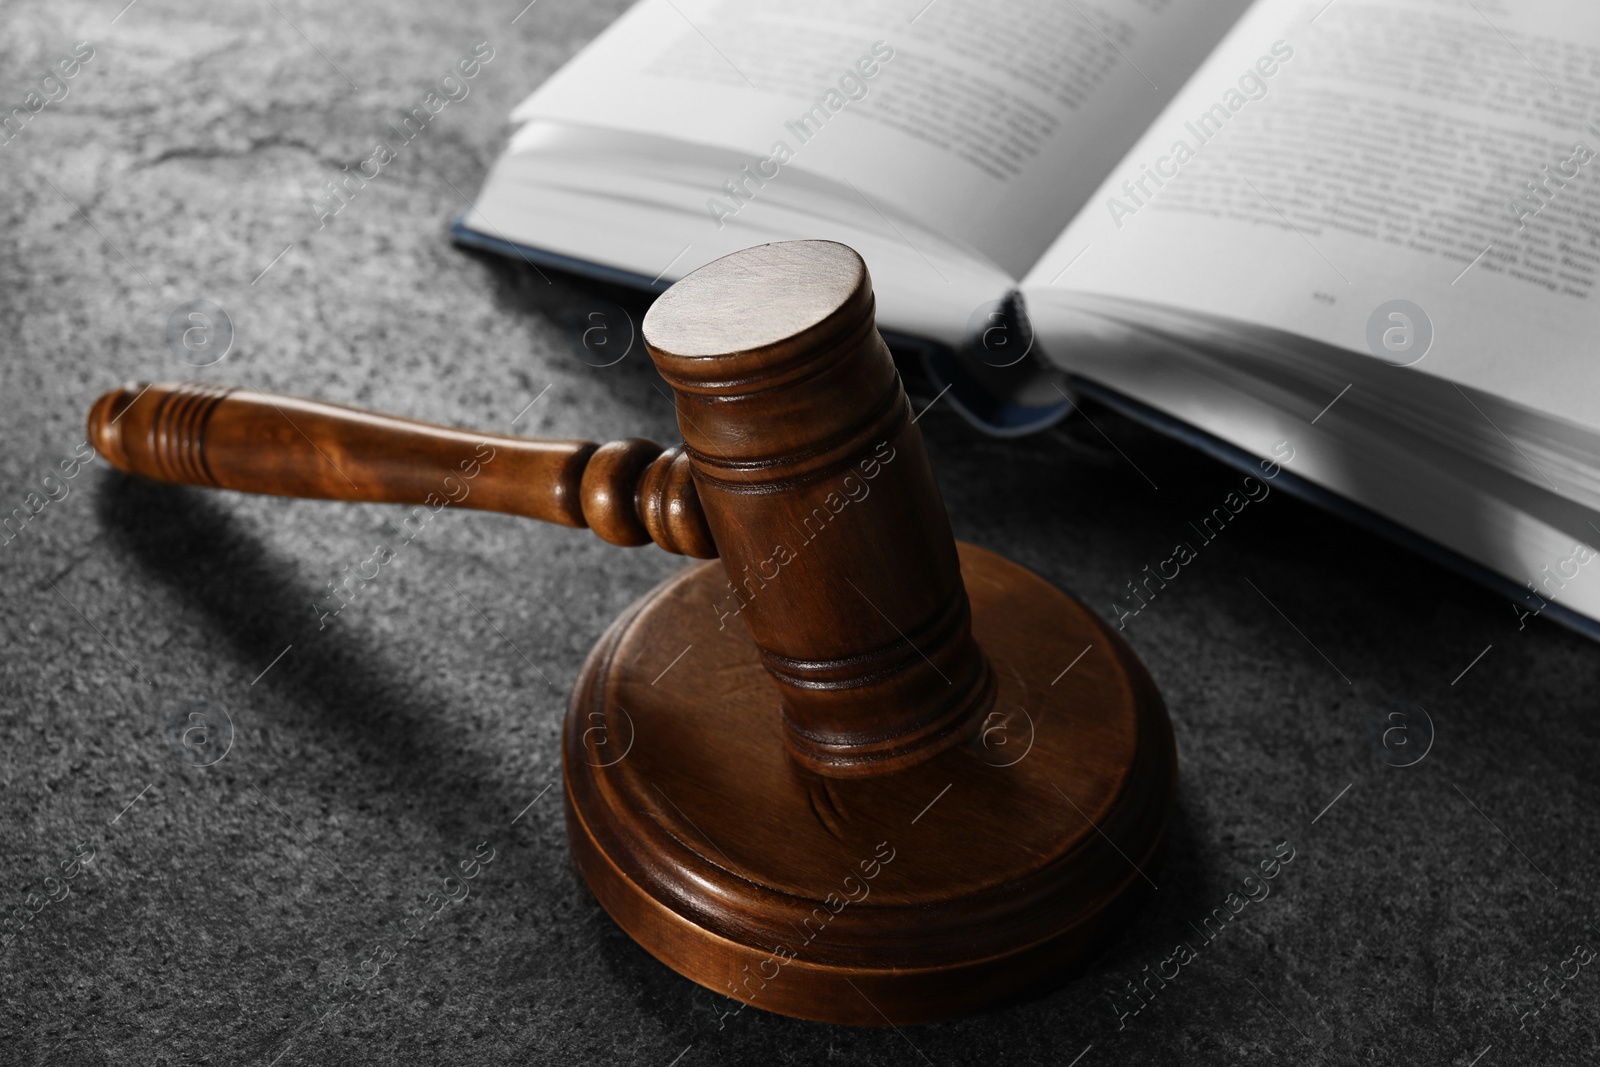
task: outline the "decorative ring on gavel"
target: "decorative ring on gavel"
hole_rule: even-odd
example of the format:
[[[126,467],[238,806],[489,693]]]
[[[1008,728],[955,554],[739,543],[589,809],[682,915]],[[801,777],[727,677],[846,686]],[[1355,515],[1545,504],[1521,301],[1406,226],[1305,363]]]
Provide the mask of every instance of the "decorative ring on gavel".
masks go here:
[[[476,433],[248,390],[192,385],[133,386],[102,396],[88,416],[94,446],[121,470],[164,481],[279,495],[505,511],[702,559],[643,596],[606,630],[578,674],[562,739],[565,814],[574,861],[601,905],[648,951],[688,978],[759,1008],[836,1023],[879,1025],[938,1020],[999,1001],[1063,974],[1113,940],[1152,879],[1172,805],[1177,767],[1171,727],[1150,675],[1118,634],[1075,599],[1000,555],[955,541],[928,455],[891,356],[874,326],[874,297],[864,262],[832,241],[796,241],[750,248],[701,267],[657,299],[642,324],[647,349],[674,394],[683,443],[542,441]]]
[[[655,543],[668,552],[704,559],[717,557],[681,446],[669,449],[639,438],[601,444],[585,441],[538,441],[502,435],[482,434],[310,400],[198,383],[132,384],[105,394],[90,408],[88,438],[116,469],[159,481],[295,497],[410,504],[450,498],[468,470],[482,470],[472,494],[451,504],[472,509],[506,512],[567,526],[592,528],[601,539],[624,547]]]

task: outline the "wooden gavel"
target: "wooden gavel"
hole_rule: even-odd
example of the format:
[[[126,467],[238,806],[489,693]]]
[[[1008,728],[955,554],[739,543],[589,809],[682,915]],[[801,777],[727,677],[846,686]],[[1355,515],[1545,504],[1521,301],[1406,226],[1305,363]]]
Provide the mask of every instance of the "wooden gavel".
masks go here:
[[[568,709],[563,744],[566,815],[575,861],[601,904],[646,949],[690,979],[752,1005],[804,1018],[880,1026],[945,1018],[1012,996],[1098,951],[1119,929],[1147,883],[1167,825],[1177,771],[1171,728],[1150,676],[1118,635],[1075,600],[997,554],[956,542],[894,363],[876,330],[870,276],[855,252],[831,241],[797,241],[753,247],[701,267],[658,298],[642,323],[648,353],[673,390],[684,443],[543,441],[475,433],[266,393],[189,384],[123,388],[102,396],[89,412],[89,438],[115,468],[157,480],[278,495],[500,511],[593,530],[604,540],[710,559],[672,576],[613,622],[583,666]]]

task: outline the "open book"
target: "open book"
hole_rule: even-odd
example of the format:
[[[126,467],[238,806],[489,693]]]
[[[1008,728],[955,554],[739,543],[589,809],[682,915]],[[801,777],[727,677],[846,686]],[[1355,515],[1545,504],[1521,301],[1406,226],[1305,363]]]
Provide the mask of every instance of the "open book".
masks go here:
[[[1598,637],[1600,630],[1600,406],[1596,277],[1600,264],[1600,125],[1588,108],[1600,98],[1600,5],[1569,0],[992,0],[641,0],[513,112],[520,128],[454,232],[458,241],[658,289],[724,253],[765,241],[819,236],[849,243],[869,262],[885,332],[922,340],[968,414],[1005,433],[1046,423],[1085,392],[1260,474],[1284,470],[1288,487],[1427,552],[1507,593],[1520,620],[1541,612]]]

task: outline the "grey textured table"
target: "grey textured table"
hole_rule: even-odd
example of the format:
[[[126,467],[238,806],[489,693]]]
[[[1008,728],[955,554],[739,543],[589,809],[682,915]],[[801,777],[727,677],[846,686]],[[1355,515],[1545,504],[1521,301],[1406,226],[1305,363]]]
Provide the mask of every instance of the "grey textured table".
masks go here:
[[[610,299],[640,315],[641,299],[455,250],[443,233],[505,140],[508,108],[621,10],[621,3],[317,5],[291,0],[230,6],[163,0],[62,5],[22,0],[0,9],[0,102],[8,114],[81,39],[94,54],[0,151],[6,221],[0,232],[0,512],[43,506],[1,549],[0,894],[33,917],[0,952],[0,1063],[92,1064],[882,1062],[886,1064],[1593,1063],[1600,1040],[1600,976],[1573,957],[1594,930],[1598,649],[1416,558],[1278,494],[1248,508],[1126,627],[1170,703],[1183,773],[1171,850],[1136,926],[1080,979],[1015,1005],[944,1025],[880,1031],[834,1029],[735,1007],[659,966],[615,928],[571,873],[562,829],[557,738],[566,693],[587,650],[613,616],[680,562],[501,516],[445,511],[341,614],[320,628],[315,607],[331,581],[395,538],[391,509],[156,488],[90,464],[70,480],[44,481],[80,445],[85,408],[102,389],[135,378],[228,381],[530,436],[676,438],[669,403],[639,352],[605,369],[580,344],[587,309]],[[1002,551],[1108,612],[1114,597],[1239,482],[1239,475],[1102,410],[1026,441],[984,440],[940,403],[922,419],[958,536]],[[495,50],[466,99],[452,103],[322,229],[307,200],[373,144],[480,40]],[[237,334],[220,364],[185,368],[165,340],[172,309],[197,298],[225,307]],[[1198,927],[1284,841],[1295,858],[1211,940]],[[473,853],[493,857],[407,948],[403,923]],[[187,763],[176,735],[207,722],[232,748],[210,767]],[[1126,985],[1158,970],[1171,977],[1140,1012]],[[379,967],[380,972],[352,997],[341,979]],[[919,409],[934,392],[908,368]]]

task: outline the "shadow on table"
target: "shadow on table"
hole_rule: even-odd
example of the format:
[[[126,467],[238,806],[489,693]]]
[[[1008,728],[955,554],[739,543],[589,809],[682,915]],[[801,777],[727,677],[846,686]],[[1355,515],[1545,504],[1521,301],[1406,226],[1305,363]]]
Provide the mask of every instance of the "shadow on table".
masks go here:
[[[461,693],[439,690],[395,658],[401,652],[379,643],[357,627],[320,627],[312,604],[325,592],[306,587],[293,565],[248,531],[210,491],[155,483],[114,473],[103,474],[96,489],[96,518],[114,548],[201,615],[246,678],[270,664],[292,643],[294,651],[259,681],[335,738],[369,757],[359,762],[373,789],[394,788],[401,777],[407,790],[422,792],[416,807],[436,814],[442,830],[467,793],[479,790],[512,794],[519,783],[483,780],[484,770],[454,754],[460,746],[459,725],[448,712],[461,701]]]

